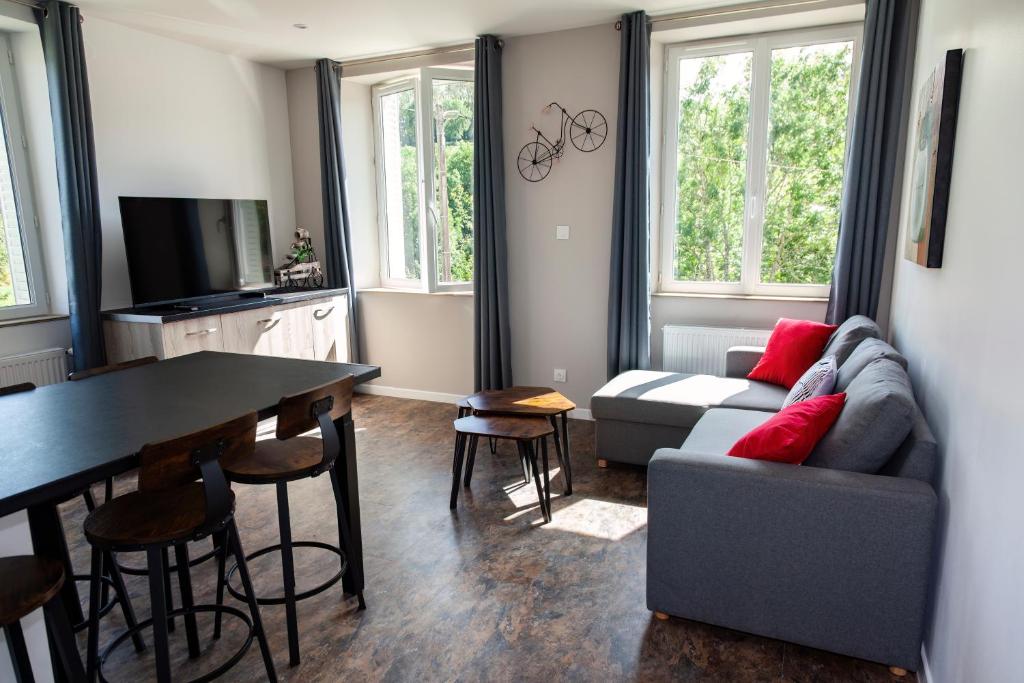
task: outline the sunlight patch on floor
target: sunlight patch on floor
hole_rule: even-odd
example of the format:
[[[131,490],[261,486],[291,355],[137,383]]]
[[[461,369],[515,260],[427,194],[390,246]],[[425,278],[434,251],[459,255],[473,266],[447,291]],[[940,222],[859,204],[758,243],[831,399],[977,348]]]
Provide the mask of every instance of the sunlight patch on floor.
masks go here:
[[[565,531],[611,541],[618,541],[645,526],[647,522],[647,509],[643,507],[587,498],[583,498],[567,506],[560,508],[555,507],[552,521],[540,528],[547,530]]]

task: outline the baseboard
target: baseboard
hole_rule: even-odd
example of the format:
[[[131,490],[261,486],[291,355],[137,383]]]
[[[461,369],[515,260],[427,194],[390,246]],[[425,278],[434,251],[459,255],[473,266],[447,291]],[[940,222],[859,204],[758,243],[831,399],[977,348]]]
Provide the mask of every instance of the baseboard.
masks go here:
[[[934,683],[934,679],[931,674],[930,667],[927,654],[927,650],[924,644],[922,644],[921,653],[921,659],[922,663],[921,670],[917,672],[918,680],[919,683]]]
[[[465,395],[394,387],[376,384],[362,384],[355,387],[354,391],[358,393],[435,402],[453,404],[459,401]],[[591,410],[578,408],[569,412],[569,418],[574,419],[592,421]]]
[[[373,384],[361,384],[354,388],[355,393],[360,393],[410,399],[453,404],[465,396],[462,395],[412,389]]]

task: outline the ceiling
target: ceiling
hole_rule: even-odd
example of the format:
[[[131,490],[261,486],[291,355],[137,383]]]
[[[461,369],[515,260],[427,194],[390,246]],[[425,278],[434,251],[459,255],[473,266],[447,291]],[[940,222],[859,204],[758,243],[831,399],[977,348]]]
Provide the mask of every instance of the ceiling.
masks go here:
[[[77,0],[87,18],[93,16],[257,61],[288,68],[306,65],[323,56],[341,60],[464,43],[483,32],[509,36],[561,30],[612,21],[623,12],[643,8],[650,14],[728,4],[731,0],[439,0],[231,0]],[[308,28],[299,30],[294,24],[305,24]]]

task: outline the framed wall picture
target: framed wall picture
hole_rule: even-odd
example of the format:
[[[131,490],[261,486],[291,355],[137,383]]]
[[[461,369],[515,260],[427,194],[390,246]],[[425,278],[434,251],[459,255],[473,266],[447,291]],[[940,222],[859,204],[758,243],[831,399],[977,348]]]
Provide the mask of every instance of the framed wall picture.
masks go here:
[[[948,50],[944,59],[935,69],[919,91],[912,132],[912,177],[910,211],[905,248],[905,258],[928,268],[941,268],[947,214],[963,60],[963,49]]]

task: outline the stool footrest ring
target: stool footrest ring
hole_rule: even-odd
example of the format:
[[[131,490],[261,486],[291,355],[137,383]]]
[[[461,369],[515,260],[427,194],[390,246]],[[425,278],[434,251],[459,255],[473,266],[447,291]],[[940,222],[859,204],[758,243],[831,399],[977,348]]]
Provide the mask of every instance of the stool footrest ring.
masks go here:
[[[219,677],[237,664],[248,651],[255,638],[255,630],[250,617],[244,612],[234,607],[213,605],[197,605],[190,608],[181,608],[169,611],[166,615],[168,619],[201,613],[222,613],[238,618],[246,625],[248,632],[243,642],[237,651],[226,661],[211,671],[191,680],[189,683],[205,683]],[[135,628],[126,630],[119,634],[98,656],[97,672],[100,683],[110,683],[103,673],[103,665],[111,653],[118,647],[137,633],[153,626],[153,619],[149,618],[137,624]]]
[[[98,578],[112,591],[107,601],[100,608],[98,612],[98,617],[102,618],[108,614],[119,601],[116,589],[112,579],[106,575],[102,575]],[[86,610],[84,619],[78,623],[72,624],[72,628],[75,633],[85,630],[89,624],[88,613]],[[92,578],[90,575],[75,574],[71,578],[76,582],[90,582]]]
[[[338,582],[343,576],[348,567],[346,557],[339,547],[316,541],[296,541],[291,544],[293,548],[315,548],[329,551],[337,555],[341,560],[340,569],[336,574],[318,585],[295,595],[295,600],[300,601],[314,596],[326,590]],[[232,586],[231,580],[238,568],[237,563],[226,573],[225,584],[228,591],[232,596],[241,601],[247,600],[245,594]],[[255,551],[247,555],[245,559],[247,564],[256,558],[282,550],[282,544],[278,543]],[[282,595],[269,597],[256,596],[256,602],[261,605],[281,605],[286,603],[286,598]]]

